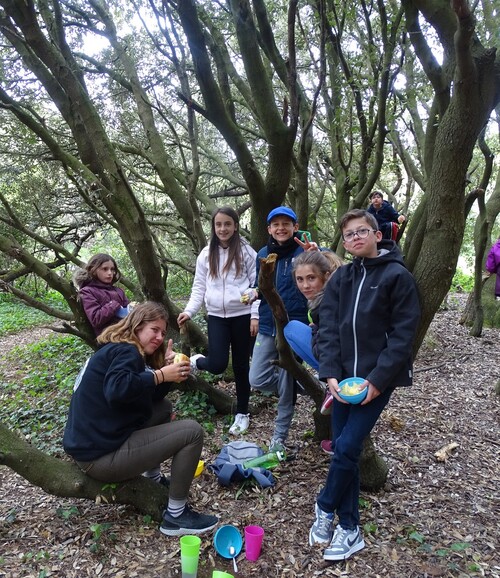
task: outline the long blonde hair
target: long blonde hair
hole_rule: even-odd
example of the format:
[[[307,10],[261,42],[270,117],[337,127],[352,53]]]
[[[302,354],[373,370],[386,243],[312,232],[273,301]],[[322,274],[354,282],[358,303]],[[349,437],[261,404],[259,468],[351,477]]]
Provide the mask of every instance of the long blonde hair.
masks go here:
[[[162,319],[168,324],[168,314],[163,305],[152,301],[148,301],[135,306],[127,316],[117,323],[106,328],[97,338],[98,343],[102,344],[113,343],[129,343],[135,345],[138,349],[148,365],[153,368],[157,369],[165,365],[165,360],[166,344],[164,341],[152,355],[146,355],[137,336],[137,332],[147,323]]]

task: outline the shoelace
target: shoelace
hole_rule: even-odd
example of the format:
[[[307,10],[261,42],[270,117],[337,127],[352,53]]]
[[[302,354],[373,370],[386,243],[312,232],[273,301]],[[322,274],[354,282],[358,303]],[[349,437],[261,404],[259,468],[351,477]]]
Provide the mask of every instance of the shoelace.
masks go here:
[[[323,513],[319,515],[318,520],[318,525],[319,533],[327,533],[329,530],[329,524],[330,526],[332,520],[331,519],[326,513]]]
[[[342,545],[344,542],[346,537],[350,532],[350,530],[346,530],[340,526],[336,528],[334,535],[332,539],[331,546],[338,545]]]

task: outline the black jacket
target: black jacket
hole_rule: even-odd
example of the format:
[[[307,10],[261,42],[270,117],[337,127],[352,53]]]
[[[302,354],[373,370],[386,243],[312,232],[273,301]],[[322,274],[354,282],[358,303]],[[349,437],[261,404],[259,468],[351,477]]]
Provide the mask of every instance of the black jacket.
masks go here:
[[[154,401],[164,398],[170,386],[167,382],[155,387],[153,372],[146,368],[144,360],[136,346],[128,343],[112,343],[105,345],[90,358],[81,379],[72,397],[63,440],[64,450],[77,461],[91,461],[116,450],[127,440],[134,431],[142,429],[151,417]]]
[[[368,380],[380,391],[398,386],[412,385],[412,349],[415,335],[420,316],[420,306],[415,280],[404,266],[401,254],[394,241],[383,241],[379,245],[379,256],[375,258],[354,259],[352,263],[339,268],[325,287],[325,293],[320,306],[320,323],[317,343],[319,356],[319,376],[322,381],[330,377],[340,380],[354,376],[361,377]]]

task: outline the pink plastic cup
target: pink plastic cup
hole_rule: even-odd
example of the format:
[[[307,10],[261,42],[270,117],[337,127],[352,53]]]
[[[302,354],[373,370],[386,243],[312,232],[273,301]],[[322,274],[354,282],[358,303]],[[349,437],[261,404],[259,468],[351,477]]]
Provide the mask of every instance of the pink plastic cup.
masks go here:
[[[244,528],[245,540],[245,554],[247,559],[251,561],[257,561],[260,555],[264,534],[264,530],[261,526],[251,525]]]

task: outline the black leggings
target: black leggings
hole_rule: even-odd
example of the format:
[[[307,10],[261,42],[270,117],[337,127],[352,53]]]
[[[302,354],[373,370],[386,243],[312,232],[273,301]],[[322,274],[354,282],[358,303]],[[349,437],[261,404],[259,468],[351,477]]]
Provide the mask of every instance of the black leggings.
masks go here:
[[[229,359],[229,351],[231,346],[233,370],[235,377],[237,402],[236,413],[248,414],[248,406],[250,393],[249,374],[249,363],[251,338],[250,333],[250,314],[241,316],[224,318],[208,315],[208,357],[197,359],[197,365],[199,369],[215,374],[223,373],[227,367]]]

